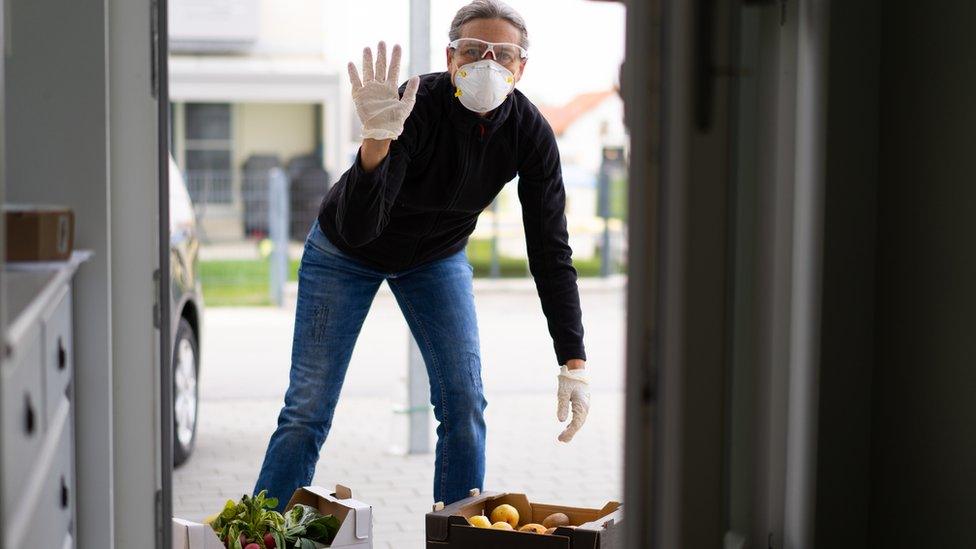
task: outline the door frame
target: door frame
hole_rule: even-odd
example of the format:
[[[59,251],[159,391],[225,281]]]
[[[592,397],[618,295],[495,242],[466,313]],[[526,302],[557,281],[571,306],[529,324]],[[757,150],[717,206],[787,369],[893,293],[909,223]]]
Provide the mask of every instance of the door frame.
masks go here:
[[[727,58],[731,0],[699,0],[693,3],[671,0],[632,1],[627,4],[627,52],[640,52],[640,56],[628,56],[621,77],[631,141],[629,200],[630,214],[625,451],[625,500],[631,520],[626,521],[627,547],[656,548],[714,546],[721,543],[724,527],[724,403],[727,333],[729,223],[729,79],[713,69]]]
[[[171,307],[169,199],[170,115],[168,68],[168,0],[151,0],[151,29],[153,89],[157,102],[157,136],[158,204],[159,208],[158,233],[159,269],[156,274],[159,339],[160,373],[159,385],[160,389],[160,441],[161,455],[160,487],[156,494],[157,530],[156,541],[158,549],[169,549],[172,545],[172,516],[173,432],[173,395]]]

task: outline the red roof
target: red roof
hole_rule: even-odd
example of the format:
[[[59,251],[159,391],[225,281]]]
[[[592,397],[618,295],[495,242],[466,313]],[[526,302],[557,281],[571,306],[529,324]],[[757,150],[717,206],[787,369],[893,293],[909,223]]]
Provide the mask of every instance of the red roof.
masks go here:
[[[548,106],[540,106],[539,110],[549,123],[555,133],[558,137],[580,117],[595,108],[606,99],[618,91],[614,89],[587,93],[578,95],[565,105],[556,107]]]

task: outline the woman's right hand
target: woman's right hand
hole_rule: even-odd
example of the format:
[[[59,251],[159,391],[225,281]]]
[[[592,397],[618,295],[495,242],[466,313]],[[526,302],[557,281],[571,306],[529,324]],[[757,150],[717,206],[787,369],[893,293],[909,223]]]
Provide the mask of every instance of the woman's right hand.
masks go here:
[[[403,131],[404,123],[414,106],[419,83],[419,76],[412,77],[408,82],[402,98],[399,94],[397,81],[400,66],[401,48],[396,44],[393,49],[388,73],[387,71],[386,46],[382,40],[377,46],[377,58],[374,72],[372,53],[369,47],[363,49],[362,80],[354,63],[350,62],[348,68],[352,89],[352,95],[358,115],[363,125],[362,137],[366,139],[385,140],[396,139]]]

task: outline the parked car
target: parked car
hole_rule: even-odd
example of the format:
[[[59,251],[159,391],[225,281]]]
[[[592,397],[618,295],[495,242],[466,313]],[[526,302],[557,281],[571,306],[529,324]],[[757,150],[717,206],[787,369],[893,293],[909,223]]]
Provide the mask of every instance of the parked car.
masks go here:
[[[203,305],[201,284],[198,271],[199,242],[193,206],[182,173],[171,157],[169,170],[170,244],[170,303],[172,347],[173,401],[173,458],[175,467],[183,464],[191,454],[195,444],[198,419],[198,383],[200,368],[200,341]]]

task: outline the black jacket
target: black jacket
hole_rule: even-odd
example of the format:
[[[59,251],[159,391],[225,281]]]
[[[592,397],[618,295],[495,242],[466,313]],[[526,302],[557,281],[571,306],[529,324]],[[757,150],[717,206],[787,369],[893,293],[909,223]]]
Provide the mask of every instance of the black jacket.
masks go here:
[[[452,255],[464,248],[481,212],[488,207],[505,184],[519,174],[518,193],[522,207],[529,262],[560,365],[573,358],[585,359],[576,270],[572,264],[564,211],[565,197],[558,149],[552,129],[534,105],[517,89],[486,119],[468,110],[455,98],[449,72],[422,75],[415,106],[406,121],[402,135],[391,144],[390,153],[374,171],[365,174],[358,157],[322,201],[318,220],[325,234],[340,250],[374,268],[392,273]]]

